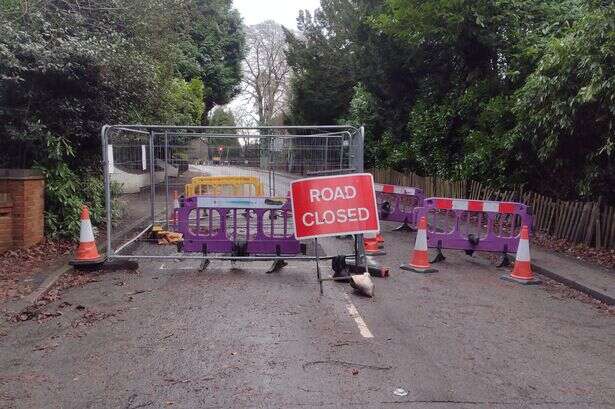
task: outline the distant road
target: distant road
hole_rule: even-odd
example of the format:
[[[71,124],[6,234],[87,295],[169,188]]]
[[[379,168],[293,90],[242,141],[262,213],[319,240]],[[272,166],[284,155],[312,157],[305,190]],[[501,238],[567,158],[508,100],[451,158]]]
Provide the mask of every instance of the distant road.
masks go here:
[[[270,190],[271,185],[269,178],[269,171],[257,168],[250,168],[233,166],[217,165],[190,165],[189,167],[190,171],[197,172],[202,172],[205,174],[213,176],[254,176],[259,177],[264,187],[265,195],[280,196],[286,196],[289,190],[291,181],[299,178],[299,176],[294,177],[288,174],[281,174],[276,172],[274,176],[274,181],[273,185],[275,188],[271,195]]]

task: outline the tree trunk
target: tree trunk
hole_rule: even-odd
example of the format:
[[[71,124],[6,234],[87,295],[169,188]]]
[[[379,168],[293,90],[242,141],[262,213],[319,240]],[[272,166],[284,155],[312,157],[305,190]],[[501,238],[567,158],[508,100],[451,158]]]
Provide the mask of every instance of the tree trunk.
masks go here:
[[[204,126],[208,126],[209,124],[209,119],[208,115],[211,110],[215,105],[214,103],[210,101],[206,98],[204,101],[204,110],[203,115],[201,119],[201,125]]]

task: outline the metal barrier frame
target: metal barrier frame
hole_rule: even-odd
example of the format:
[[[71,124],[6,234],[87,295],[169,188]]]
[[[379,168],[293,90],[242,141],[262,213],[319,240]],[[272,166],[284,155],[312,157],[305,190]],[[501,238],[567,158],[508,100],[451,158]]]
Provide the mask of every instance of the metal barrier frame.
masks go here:
[[[225,138],[230,137],[245,137],[246,134],[229,135],[228,132],[251,132],[258,138],[270,137],[281,138],[302,136],[295,134],[281,134],[275,132],[314,131],[319,132],[305,136],[313,138],[329,138],[342,135],[348,138],[348,166],[341,161],[339,169],[324,169],[320,171],[310,171],[307,175],[363,172],[364,128],[360,127],[337,125],[311,126],[267,126],[245,127],[205,126],[130,125],[104,125],[101,130],[102,158],[104,174],[106,218],[106,253],[108,259],[161,260],[175,259],[184,260],[220,260],[243,261],[269,261],[292,260],[315,261],[332,259],[339,256],[319,257],[317,250],[315,256],[241,256],[193,254],[164,255],[156,254],[128,254],[129,247],[146,235],[157,222],[155,208],[155,196],[156,186],[154,152],[155,138],[163,137],[166,145],[168,136],[184,134],[188,133],[192,136],[215,137]],[[147,148],[149,152],[150,214],[144,228],[116,247],[112,247],[112,212],[110,166],[109,143],[110,135],[114,132],[123,132],[139,136],[148,140]],[[363,242],[362,234],[355,237],[355,253],[347,257],[354,257],[357,264],[364,259]],[[270,181],[275,181],[276,174],[280,175],[280,172],[270,168],[265,170]],[[165,197],[168,204],[170,195],[165,165]],[[165,213],[168,225],[168,216],[173,209],[166,209]],[[270,190],[270,196],[275,196],[275,192]],[[318,275],[320,281],[320,272],[317,264]],[[270,182],[270,188],[275,185]]]

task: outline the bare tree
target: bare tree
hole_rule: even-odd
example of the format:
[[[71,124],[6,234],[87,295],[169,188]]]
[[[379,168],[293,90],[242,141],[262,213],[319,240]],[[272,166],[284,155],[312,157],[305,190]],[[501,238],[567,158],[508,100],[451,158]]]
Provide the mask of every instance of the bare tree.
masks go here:
[[[243,90],[249,102],[253,104],[256,111],[256,119],[259,125],[263,126],[272,125],[283,113],[286,107],[288,82],[290,69],[286,61],[285,50],[286,45],[284,32],[281,25],[269,20],[249,27],[246,29],[248,53],[244,61]]]

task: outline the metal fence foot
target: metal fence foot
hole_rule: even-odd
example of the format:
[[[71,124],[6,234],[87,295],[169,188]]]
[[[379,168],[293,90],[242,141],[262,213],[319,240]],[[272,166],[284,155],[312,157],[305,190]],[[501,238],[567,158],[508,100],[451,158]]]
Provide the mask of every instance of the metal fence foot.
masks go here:
[[[283,260],[275,260],[272,265],[270,269],[265,273],[270,274],[275,273],[280,271],[281,269],[287,265],[289,264]]]
[[[206,259],[204,259],[201,263],[199,270],[200,272],[204,272],[206,270],[210,263],[210,260]]]
[[[510,258],[509,258],[507,253],[503,253],[503,257],[501,261],[496,267],[504,267],[509,266],[511,265]]]
[[[393,229],[393,231],[416,231],[416,229],[413,229],[410,225],[409,226],[405,220],[401,225]]]
[[[436,257],[430,262],[433,263],[437,263],[446,260],[446,258],[443,254],[440,248],[437,248],[437,252]]]
[[[346,276],[348,275],[346,262],[345,257],[346,256],[340,256],[338,255],[331,260],[332,264],[332,269],[334,272],[333,277],[337,277]]]

